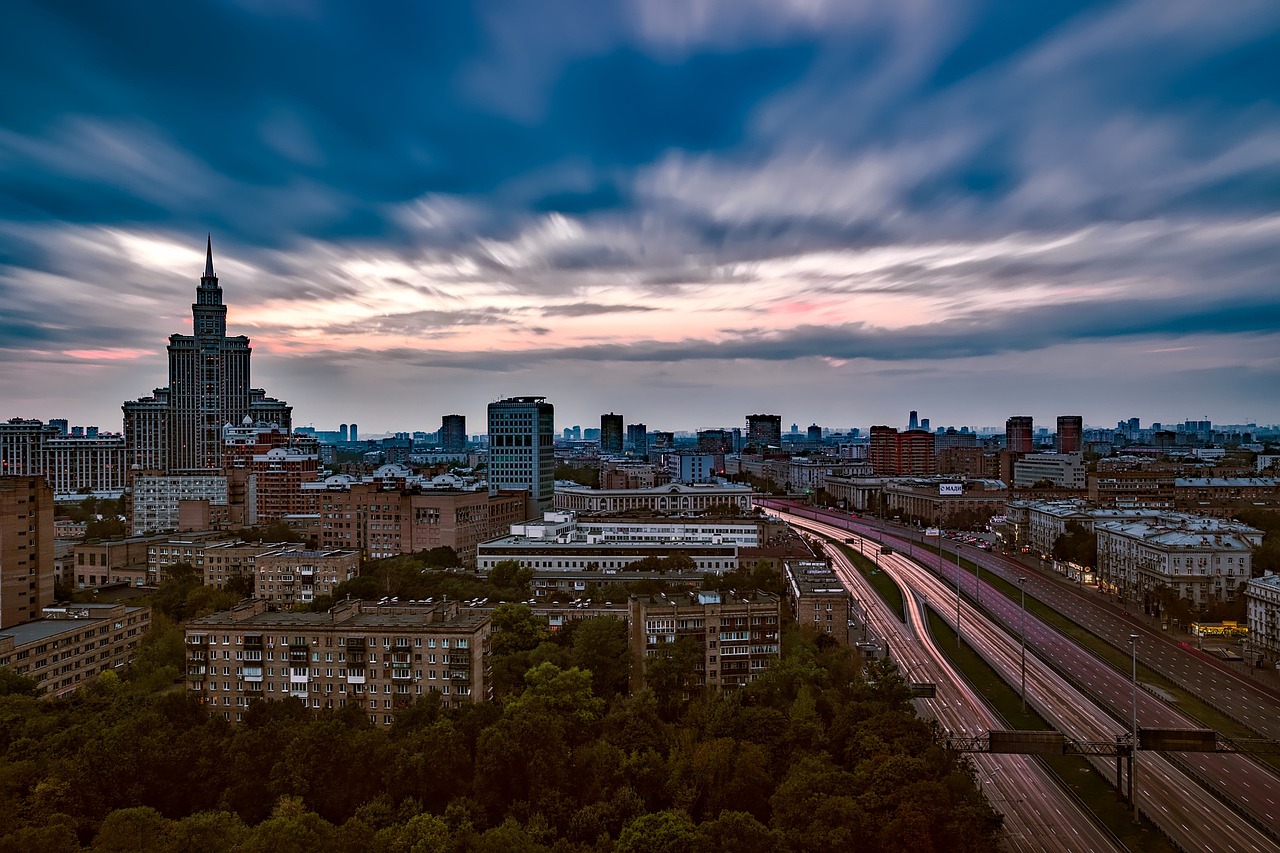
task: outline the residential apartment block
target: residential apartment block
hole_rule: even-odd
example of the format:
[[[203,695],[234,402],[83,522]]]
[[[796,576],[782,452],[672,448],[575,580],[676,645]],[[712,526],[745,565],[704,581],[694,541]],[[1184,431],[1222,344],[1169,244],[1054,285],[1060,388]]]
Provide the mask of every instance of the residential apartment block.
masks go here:
[[[849,644],[849,625],[852,615],[850,596],[828,562],[811,560],[787,560],[784,565],[784,575],[787,593],[787,602],[797,624],[810,626],[843,644]]]
[[[879,425],[870,427],[869,461],[875,473],[882,476],[931,475],[938,471],[934,445],[934,434],[921,430],[909,430],[899,433],[895,428]]]
[[[355,550],[326,550],[318,551],[293,548],[268,551],[257,556],[255,562],[256,581],[254,591],[256,597],[265,599],[272,604],[285,609],[298,605],[308,605],[318,597],[332,595],[336,585],[355,577],[359,573],[360,553]]]
[[[778,596],[760,591],[725,593],[702,591],[679,595],[631,596],[629,602],[629,624],[630,646],[638,658],[632,670],[632,690],[642,688],[647,663],[662,646],[687,637],[701,649],[702,655],[692,687],[720,689],[740,687],[755,679],[780,655],[781,601]]]
[[[0,666],[35,679],[46,697],[66,696],[102,672],[121,670],[132,662],[137,647],[150,624],[150,608],[124,605],[77,604],[44,609],[41,618],[0,629]]]
[[[185,629],[188,690],[227,720],[240,721],[251,702],[295,698],[314,711],[357,705],[375,725],[390,726],[398,712],[426,693],[437,692],[448,707],[490,698],[489,643],[491,620],[487,613],[461,612],[458,604],[343,602],[325,613],[271,612],[263,599],[243,601],[236,608],[191,621]]]
[[[1262,577],[1249,580],[1244,591],[1247,602],[1247,623],[1249,634],[1249,648],[1262,658],[1277,662],[1280,668],[1280,575],[1268,573]]]
[[[39,618],[42,608],[52,603],[54,591],[54,494],[42,477],[29,476],[0,476],[0,627],[6,627]]]

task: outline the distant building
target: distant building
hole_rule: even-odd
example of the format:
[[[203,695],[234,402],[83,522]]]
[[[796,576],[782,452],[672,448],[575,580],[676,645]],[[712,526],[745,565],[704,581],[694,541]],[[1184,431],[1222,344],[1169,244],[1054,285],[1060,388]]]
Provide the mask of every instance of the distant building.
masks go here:
[[[690,690],[738,688],[756,679],[780,656],[781,602],[777,595],[760,591],[721,593],[704,591],[669,595],[631,596],[629,611],[630,646],[637,659],[632,671],[632,690],[642,688],[649,660],[665,645],[683,640],[695,643],[702,653]]]
[[[220,524],[228,521],[229,492],[227,475],[218,470],[168,474],[154,472],[142,473],[134,476],[131,503],[133,536],[179,530],[179,510],[181,501],[207,501],[213,513],[213,521]]]
[[[1280,575],[1269,572],[1262,577],[1252,579],[1247,582],[1244,592],[1247,602],[1247,623],[1249,635],[1249,649],[1262,658],[1274,661],[1280,666]]]
[[[92,435],[76,434],[68,435],[65,427],[36,420],[12,419],[0,425],[0,476],[41,476],[53,491],[56,500],[72,500],[86,493],[102,497],[119,497],[126,487],[128,474],[124,438],[119,435],[99,433],[95,429]]]
[[[624,450],[637,457],[646,457],[648,453],[648,441],[647,426],[641,422],[637,424],[628,424],[626,428],[626,438]]]
[[[1059,488],[1084,491],[1087,485],[1086,472],[1082,452],[1070,453],[1035,453],[1029,454],[1014,462],[1013,484],[1015,488],[1031,488],[1040,483],[1046,483]]]
[[[457,603],[392,603],[344,602],[325,613],[269,612],[266,600],[254,599],[223,612],[193,620],[185,629],[187,689],[212,712],[238,723],[252,702],[297,697],[314,713],[356,705],[374,725],[390,726],[399,712],[427,693],[439,693],[445,706],[455,707],[492,697],[489,681],[489,641],[491,620],[488,614],[462,613]]]
[[[1060,415],[1057,419],[1057,429],[1055,441],[1055,448],[1058,453],[1075,453],[1083,451],[1083,417],[1076,415]]]
[[[746,417],[747,431],[745,439],[747,444],[762,447],[772,446],[781,448],[781,415],[755,414]]]
[[[542,397],[519,397],[504,399],[488,405],[489,460],[488,481],[492,492],[503,489],[523,489],[529,493],[529,510],[536,513],[551,508],[554,497],[555,460],[554,455],[554,407]]]
[[[242,336],[226,336],[226,308],[214,269],[210,239],[207,249],[206,266],[196,293],[196,302],[192,305],[193,335],[171,334],[168,347],[170,384],[147,398],[124,403],[125,437],[130,465],[166,471],[221,468],[223,425],[241,423],[246,416],[253,422],[274,423],[287,430],[291,427],[291,407],[251,387],[249,338]]]
[[[1034,451],[1033,426],[1033,419],[1029,416],[1012,416],[1006,420],[1006,450],[1016,453],[1030,453]]]
[[[601,415],[600,440],[600,453],[605,454],[612,454],[617,455],[622,453],[624,436],[623,425],[623,416],[612,413]]]
[[[642,510],[659,513],[701,512],[718,508],[731,508],[738,512],[750,513],[754,506],[754,491],[749,487],[736,484],[718,483],[689,485],[683,484],[671,484],[649,489],[604,490],[562,483],[555,488],[555,508],[574,510],[580,513],[595,512],[622,513]]]
[[[934,434],[921,430],[917,430],[900,433],[894,428],[880,425],[871,427],[868,458],[875,473],[884,476],[917,475],[931,475],[937,472],[937,462],[934,449]]]
[[[456,414],[443,415],[440,434],[442,447],[447,452],[459,453],[465,451],[467,438],[465,416]]]
[[[716,458],[715,454],[696,452],[672,452],[664,455],[668,476],[672,482],[688,484],[712,482],[716,473]]]

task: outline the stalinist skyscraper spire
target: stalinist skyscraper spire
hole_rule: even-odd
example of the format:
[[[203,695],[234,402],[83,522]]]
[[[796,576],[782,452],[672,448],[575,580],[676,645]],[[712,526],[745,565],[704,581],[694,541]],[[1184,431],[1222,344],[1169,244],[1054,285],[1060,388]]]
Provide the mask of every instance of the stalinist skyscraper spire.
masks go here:
[[[192,306],[192,335],[172,334],[168,342],[169,378],[168,387],[156,390],[152,397],[124,403],[126,440],[133,465],[146,469],[179,470],[212,469],[221,467],[222,429],[227,424],[239,425],[247,415],[255,422],[274,423],[287,429],[291,426],[291,406],[266,397],[264,390],[251,388],[250,369],[251,348],[247,337],[226,335],[227,307],[214,269],[211,236],[207,239],[206,263]]]

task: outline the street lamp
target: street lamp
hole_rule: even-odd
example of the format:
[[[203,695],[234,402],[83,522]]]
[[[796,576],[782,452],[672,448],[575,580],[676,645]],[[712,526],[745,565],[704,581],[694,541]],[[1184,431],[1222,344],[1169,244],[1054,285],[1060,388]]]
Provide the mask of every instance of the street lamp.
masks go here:
[[[1022,711],[1025,715],[1026,709],[1026,630],[1025,605],[1025,576],[1019,576],[1018,583],[1020,588],[1021,614],[1020,668],[1021,680],[1021,697]]]
[[[1133,810],[1133,819],[1136,824],[1140,819],[1137,798],[1137,787],[1135,779],[1137,770],[1138,733],[1137,714],[1137,671],[1136,650],[1139,637],[1137,634],[1129,634],[1129,640],[1132,656],[1132,703],[1130,772],[1129,776],[1130,794]]]

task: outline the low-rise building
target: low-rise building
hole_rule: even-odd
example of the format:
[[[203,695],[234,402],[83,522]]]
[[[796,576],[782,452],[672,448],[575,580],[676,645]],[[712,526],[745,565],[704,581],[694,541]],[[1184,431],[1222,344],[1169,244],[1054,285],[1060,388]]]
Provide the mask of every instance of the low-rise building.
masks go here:
[[[1247,622],[1250,650],[1265,660],[1275,660],[1280,668],[1280,575],[1269,572],[1262,577],[1249,580],[1244,591],[1247,602]]]
[[[458,603],[378,603],[345,601],[324,613],[272,612],[265,600],[253,598],[232,609],[191,621],[185,629],[187,689],[212,711],[231,721],[241,721],[251,702],[297,698],[314,711],[357,705],[374,725],[391,726],[397,713],[427,693],[438,692],[447,707],[490,698],[489,645],[491,618],[487,613],[461,612]]]
[[[780,654],[781,601],[778,596],[760,591],[718,593],[703,591],[679,595],[631,596],[628,627],[631,647],[638,659],[632,669],[632,689],[642,688],[648,662],[665,645],[687,638],[701,648],[702,656],[690,687],[719,689],[740,687],[756,679]]]
[[[356,576],[359,572],[360,554],[354,550],[311,550],[288,548],[268,552],[257,556],[255,565],[256,577],[254,595],[282,608],[310,604],[318,597],[332,595],[337,585]]]
[[[1098,541],[1098,576],[1101,584],[1116,591],[1122,598],[1137,598],[1149,607],[1153,606],[1158,590],[1167,589],[1196,607],[1234,600],[1251,576],[1252,549],[1262,541],[1262,531],[1234,521],[1166,512],[1157,519],[1099,522],[1093,524]]]
[[[796,623],[800,625],[810,625],[843,644],[849,644],[849,626],[852,616],[849,594],[827,561],[811,560],[788,560],[784,566],[788,603]]]
[[[650,489],[621,489],[615,490],[593,489],[559,481],[555,488],[555,508],[583,513],[604,513],[619,514],[643,511],[661,514],[729,509],[741,514],[750,514],[754,506],[754,492],[750,487],[731,483],[670,484]]]
[[[150,608],[142,606],[95,604],[77,604],[44,608],[42,618],[0,629],[0,666],[35,679],[46,697],[63,696],[75,691],[102,672],[122,670],[132,662],[137,648],[150,623]]]
[[[1086,470],[1082,453],[1037,453],[1025,455],[1013,463],[1013,484],[1015,488],[1030,488],[1045,483],[1054,487],[1084,491],[1087,485]]]

